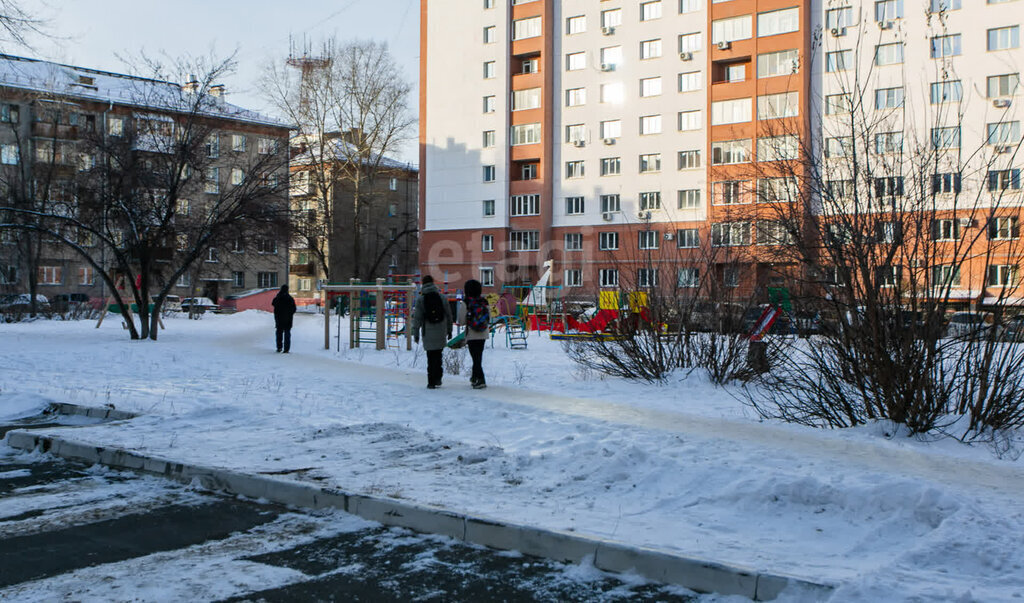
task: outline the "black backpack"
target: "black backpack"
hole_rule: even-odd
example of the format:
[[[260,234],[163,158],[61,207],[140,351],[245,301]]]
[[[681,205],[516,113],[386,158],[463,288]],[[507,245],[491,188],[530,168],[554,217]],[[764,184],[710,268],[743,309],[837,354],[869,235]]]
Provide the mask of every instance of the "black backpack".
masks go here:
[[[423,295],[424,315],[427,322],[436,324],[445,320],[444,302],[440,294],[436,290]]]

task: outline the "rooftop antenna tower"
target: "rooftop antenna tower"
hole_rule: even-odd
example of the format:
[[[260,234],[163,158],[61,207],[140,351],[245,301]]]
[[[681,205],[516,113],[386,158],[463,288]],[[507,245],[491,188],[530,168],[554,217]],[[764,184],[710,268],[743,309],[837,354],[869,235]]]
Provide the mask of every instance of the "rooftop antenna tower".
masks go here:
[[[303,110],[309,105],[309,89],[313,84],[313,77],[316,72],[326,69],[331,64],[332,46],[330,42],[325,42],[321,54],[317,55],[313,54],[310,41],[303,35],[301,43],[301,47],[292,36],[289,36],[289,54],[286,64],[299,70],[301,75],[299,105]]]

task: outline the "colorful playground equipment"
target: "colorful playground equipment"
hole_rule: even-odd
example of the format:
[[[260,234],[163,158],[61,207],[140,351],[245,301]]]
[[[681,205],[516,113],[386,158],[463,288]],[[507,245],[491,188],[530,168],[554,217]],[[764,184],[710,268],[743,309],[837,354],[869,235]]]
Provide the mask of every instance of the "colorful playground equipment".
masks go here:
[[[331,297],[347,296],[349,316],[349,348],[356,348],[363,344],[373,343],[378,351],[390,347],[400,347],[400,339],[404,334],[407,351],[412,349],[412,309],[416,284],[386,284],[384,278],[378,278],[375,283],[360,283],[353,279],[347,285],[330,284],[320,287],[327,299],[325,307],[330,307]],[[330,312],[325,312],[325,349],[330,349]],[[340,350],[341,311],[339,315],[337,342]]]

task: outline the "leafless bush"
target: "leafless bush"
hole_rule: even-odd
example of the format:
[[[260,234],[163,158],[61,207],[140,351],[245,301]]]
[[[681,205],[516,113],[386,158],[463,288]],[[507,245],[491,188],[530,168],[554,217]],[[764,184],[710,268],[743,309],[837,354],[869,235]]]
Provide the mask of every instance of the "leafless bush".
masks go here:
[[[458,375],[462,374],[463,369],[466,365],[467,348],[454,349],[445,347],[443,355],[443,363],[445,373],[451,375]]]

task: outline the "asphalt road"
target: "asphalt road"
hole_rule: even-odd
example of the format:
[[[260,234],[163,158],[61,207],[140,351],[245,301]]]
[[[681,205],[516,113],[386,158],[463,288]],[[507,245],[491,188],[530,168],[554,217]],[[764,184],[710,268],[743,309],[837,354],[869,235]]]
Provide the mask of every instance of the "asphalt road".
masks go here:
[[[22,453],[0,444],[0,600],[9,601],[430,601],[690,601],[684,590],[599,571],[588,565],[569,565],[473,546],[443,537],[422,535],[398,528],[389,528],[340,512],[306,512],[200,491],[151,476],[78,464],[47,455]],[[12,427],[39,426],[50,419],[37,416]],[[11,427],[0,425],[0,435]]]

